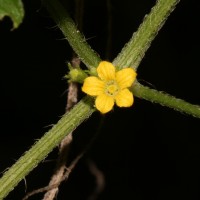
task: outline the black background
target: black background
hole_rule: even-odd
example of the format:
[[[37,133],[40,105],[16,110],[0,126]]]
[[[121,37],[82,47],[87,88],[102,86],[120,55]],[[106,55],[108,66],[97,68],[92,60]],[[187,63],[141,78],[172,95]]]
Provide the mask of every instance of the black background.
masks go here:
[[[88,160],[92,160],[104,174],[106,183],[105,188],[98,199],[104,200],[113,199],[132,199],[137,200],[152,199],[166,200],[171,199],[190,199],[195,200],[200,199],[200,123],[198,119],[141,99],[135,98],[134,106],[128,109],[120,109],[115,107],[113,112],[108,113],[104,118],[104,122],[99,135],[87,153],[71,174],[68,181],[63,183],[57,198],[61,200],[67,199],[72,200],[86,200],[95,187],[95,181],[88,169]],[[5,18],[0,24],[0,121],[1,127],[0,154],[0,171],[2,172],[9,167],[47,131],[51,125],[56,123],[65,112],[67,93],[67,82],[62,77],[68,72],[66,62],[71,60],[72,50],[58,28],[39,1],[24,1],[25,11],[25,19],[18,29],[11,31],[12,24],[9,18]],[[199,48],[200,44],[199,35],[199,12],[200,8],[198,0],[182,0],[166,22],[147,52],[138,69],[138,79],[141,83],[183,99],[194,104],[200,104],[199,83]],[[112,51],[109,59],[112,61],[137,28],[156,1],[152,0],[130,0],[116,1],[112,0]],[[107,23],[106,0],[85,0],[83,32],[89,43],[102,58],[106,58]],[[47,185],[54,168],[57,154],[57,148],[43,162],[26,177],[27,190],[23,180],[5,199],[18,200],[25,196],[25,192]],[[95,113],[74,132],[73,156],[85,146],[96,131],[102,117],[99,113]],[[37,195],[29,199],[41,199],[43,195]],[[73,2],[69,12],[73,16]]]

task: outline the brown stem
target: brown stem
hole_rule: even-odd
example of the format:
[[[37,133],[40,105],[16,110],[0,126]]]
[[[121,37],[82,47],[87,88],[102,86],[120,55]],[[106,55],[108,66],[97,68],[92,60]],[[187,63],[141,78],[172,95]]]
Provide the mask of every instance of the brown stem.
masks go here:
[[[49,183],[49,186],[54,185],[57,183],[60,183],[56,185],[58,186],[52,189],[47,191],[44,196],[43,200],[53,200],[58,192],[58,188],[65,176],[65,171],[67,163],[67,160],[71,146],[73,138],[71,133],[70,133],[62,140],[59,149],[59,157],[58,157],[56,169]],[[77,97],[78,91],[77,84],[72,82],[73,83],[69,83],[68,94],[66,109],[66,113],[67,112],[77,103]],[[75,19],[78,24],[80,30],[82,29],[82,25],[83,9],[84,1],[82,0],[76,0],[75,3]],[[73,57],[71,63],[72,67],[76,68],[80,66],[80,60],[75,53],[73,53]]]
[[[37,189],[27,194],[22,200],[26,200],[30,197],[36,194],[44,192],[48,192],[46,194],[51,191],[53,191],[48,197],[49,199],[55,196],[58,190],[59,185],[63,182],[61,181],[67,180],[70,174],[75,167],[78,162],[89,149],[92,145],[100,132],[103,122],[104,124],[105,116],[102,116],[99,124],[97,130],[91,139],[85,147],[75,158],[70,164],[69,167],[63,167],[65,166],[60,164],[64,163],[62,164],[66,163],[61,158],[65,159],[63,158],[65,157],[59,157],[61,162],[58,162],[58,165],[62,166],[62,168],[58,169],[55,173],[52,178],[51,184],[45,187]],[[97,168],[93,162],[89,162],[88,165],[91,172],[94,176],[96,180],[96,187],[94,191],[90,196],[90,200],[95,200],[102,191],[105,185],[105,182],[103,173]],[[56,177],[56,174],[60,174],[57,172],[63,172],[62,176]],[[63,150],[67,150],[65,149],[63,147]]]
[[[95,186],[94,191],[92,192],[88,198],[88,200],[94,200],[98,199],[98,198],[100,194],[103,190],[105,186],[105,178],[103,173],[92,160],[88,160],[87,164],[88,164],[89,169],[92,175],[94,176],[96,185]]]
[[[42,188],[40,188],[28,193],[22,200],[26,200],[30,197],[36,194],[44,192],[48,192],[55,189],[59,187],[59,186],[62,182],[63,181],[68,179],[69,175],[74,168],[78,162],[82,157],[84,155],[85,151],[84,151],[80,153],[71,163],[69,167],[64,169],[66,171],[63,174],[62,179],[58,180],[53,184],[52,182],[52,184]],[[51,197],[53,196],[49,197],[49,198],[53,198]]]
[[[53,187],[53,189],[47,191],[44,196],[43,199],[44,200],[53,200],[55,197],[58,191],[58,188],[63,179],[65,172],[67,161],[68,156],[72,141],[72,133],[70,133],[62,140],[60,145],[59,148],[59,156],[57,160],[57,163],[55,171],[49,183],[50,188],[53,185],[57,185],[57,187]],[[68,92],[68,96],[66,110],[69,111],[77,102],[77,91],[78,91],[76,83],[70,83],[69,85]],[[76,58],[75,58],[73,59],[72,60],[72,66],[75,66],[80,65],[80,60]]]

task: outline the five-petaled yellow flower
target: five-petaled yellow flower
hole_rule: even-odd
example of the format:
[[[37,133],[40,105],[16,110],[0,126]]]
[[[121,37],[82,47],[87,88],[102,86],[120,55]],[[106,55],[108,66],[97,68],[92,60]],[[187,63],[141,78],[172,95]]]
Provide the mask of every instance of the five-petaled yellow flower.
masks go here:
[[[115,102],[117,106],[122,107],[129,107],[133,104],[134,100],[132,92],[130,92],[128,88],[132,85],[136,78],[136,72],[131,68],[125,68],[116,72],[116,70],[112,63],[106,61],[102,61],[97,68],[97,71],[98,77],[94,76],[87,77],[84,81],[83,88],[82,86],[82,91],[92,96],[96,96],[95,105],[98,110],[102,113],[106,113],[110,111],[113,107]]]

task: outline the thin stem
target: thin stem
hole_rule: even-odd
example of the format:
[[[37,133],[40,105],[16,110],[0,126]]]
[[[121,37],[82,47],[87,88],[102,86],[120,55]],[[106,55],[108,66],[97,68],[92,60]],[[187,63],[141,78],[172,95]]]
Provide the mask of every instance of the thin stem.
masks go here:
[[[87,97],[82,100],[68,113],[63,116],[53,128],[49,131],[28,151],[6,172],[0,180],[0,199],[4,199],[13,188],[33,169],[59,144],[62,139],[72,131],[94,112],[94,108],[92,108],[93,103],[90,98]],[[154,39],[159,30],[179,0],[158,0],[156,5],[140,27],[138,31],[114,61],[114,64],[123,67],[132,66],[136,69],[153,39]],[[90,70],[97,66],[100,60],[100,59],[93,50],[89,47],[84,38],[76,28],[73,22],[59,2],[55,0],[44,0],[43,2],[46,7],[60,28],[74,50],[79,56],[83,62],[87,65]],[[133,90],[135,96],[173,108],[178,111],[187,113],[200,118],[200,106],[192,105],[184,101],[163,93],[138,84],[136,84]]]
[[[59,148],[59,154],[57,160],[56,167],[49,183],[49,187],[56,184],[56,186],[51,189],[46,191],[44,195],[43,200],[51,200],[55,199],[55,198],[58,193],[61,182],[64,181],[63,177],[65,176],[65,172],[68,160],[68,156],[70,151],[73,139],[73,131],[66,136],[64,138],[61,142]],[[77,83],[73,82],[70,82],[68,88],[67,103],[66,108],[66,112],[70,112],[68,111],[77,103],[78,99],[78,87]],[[83,20],[84,0],[76,0],[75,3],[75,17],[74,17],[80,31],[82,30],[83,22]],[[73,52],[72,55],[71,66],[74,70],[75,69],[80,66],[81,61],[77,56],[77,54]]]
[[[75,52],[86,66],[91,70],[92,68],[96,68],[101,60],[99,56],[96,53],[89,45],[86,41],[84,37],[77,28],[74,22],[70,17],[67,12],[58,0],[42,0],[43,4],[46,8],[64,35]]]
[[[154,39],[172,11],[173,11],[175,7],[179,2],[181,0],[157,0],[157,1],[156,5],[152,8],[150,14],[146,15],[143,22],[139,27],[136,33],[134,33],[132,37],[115,59],[114,58],[113,64],[120,67],[121,68],[128,67],[132,67],[136,70],[144,56],[146,51],[150,47],[151,43]]]
[[[138,83],[136,83],[132,89],[133,91],[134,96],[150,101],[154,103],[158,103],[163,106],[166,106],[182,113],[185,113],[194,117],[200,118],[200,106],[191,104],[181,99],[176,98],[166,93],[161,92],[142,85]]]
[[[75,0],[75,21],[78,25],[78,28],[81,32],[83,29],[83,25],[84,9],[84,2],[85,4],[84,0]]]
[[[75,106],[66,114],[60,119],[56,125],[55,125],[28,151],[6,172],[0,180],[0,199],[4,199],[8,194],[29,172],[33,169],[60,143],[62,139],[72,131],[93,113],[95,109],[92,107],[93,103],[92,99],[88,97],[85,97]]]
[[[110,57],[111,57],[112,43],[112,8],[111,1],[109,0],[106,1],[107,13],[107,37],[106,44],[105,57],[108,61]]]
[[[49,183],[49,187],[56,184],[56,187],[55,187],[51,189],[46,192],[43,198],[43,200],[53,200],[57,194],[59,189],[58,188],[63,179],[68,159],[68,157],[73,139],[73,132],[71,132],[66,136],[65,136],[63,140],[61,142],[59,148],[59,154],[57,160],[56,167]],[[70,112],[68,111],[77,103],[78,95],[78,87],[77,83],[72,82],[70,83],[69,84],[68,90],[67,101],[66,112]],[[73,57],[71,62],[73,67],[75,68],[80,65],[80,59],[77,58],[76,55],[72,55],[75,57]]]
[[[30,197],[39,193],[40,193],[52,190],[56,188],[58,188],[62,181],[66,181],[68,178],[70,174],[75,167],[78,162],[82,157],[84,154],[84,152],[81,152],[72,162],[69,167],[65,167],[65,171],[63,175],[61,180],[59,180],[53,184],[51,185],[46,186],[42,188],[37,189],[27,194],[22,200],[26,200]]]

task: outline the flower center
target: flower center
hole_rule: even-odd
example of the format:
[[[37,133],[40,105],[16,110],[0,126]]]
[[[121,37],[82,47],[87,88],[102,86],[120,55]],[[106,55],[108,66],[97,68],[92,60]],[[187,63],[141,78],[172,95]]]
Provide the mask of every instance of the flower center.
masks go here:
[[[119,89],[119,87],[116,81],[115,80],[111,80],[107,82],[106,81],[105,88],[105,93],[110,96],[114,96],[118,93]]]

